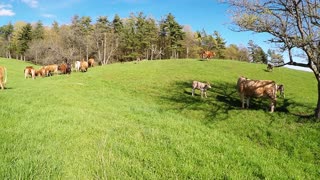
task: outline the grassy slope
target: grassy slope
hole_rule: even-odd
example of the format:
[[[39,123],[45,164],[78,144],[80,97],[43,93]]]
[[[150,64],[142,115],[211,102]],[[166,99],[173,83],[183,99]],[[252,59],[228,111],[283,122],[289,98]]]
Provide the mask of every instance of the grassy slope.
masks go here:
[[[303,116],[311,114],[317,100],[316,83],[312,73],[297,71],[279,67],[271,73],[265,71],[265,65],[243,63],[234,61],[207,61],[189,60],[149,61],[138,64],[131,63],[110,65],[91,69],[86,73],[73,73],[69,76],[57,76],[32,80],[23,78],[23,69],[27,64],[21,61],[0,59],[0,65],[6,66],[9,71],[7,89],[0,92],[0,179],[67,178],[85,179],[117,177],[122,178],[159,178],[163,179],[174,178],[230,178],[234,179],[253,178],[286,178],[311,179],[320,177],[320,124]],[[271,79],[284,84],[286,89],[286,99],[279,99],[275,113],[267,113],[268,102],[263,100],[253,100],[251,110],[240,110],[240,102],[235,89],[236,80],[241,74],[254,79]],[[197,96],[191,97],[191,80],[210,81],[214,87],[209,91],[207,99],[201,99],[197,90]]]

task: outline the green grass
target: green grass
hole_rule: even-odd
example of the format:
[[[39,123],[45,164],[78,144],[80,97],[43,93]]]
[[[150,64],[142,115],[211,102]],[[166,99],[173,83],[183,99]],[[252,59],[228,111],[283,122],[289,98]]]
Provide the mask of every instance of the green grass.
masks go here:
[[[15,60],[0,59],[0,64],[8,68],[8,78],[7,89],[0,92],[0,179],[175,179],[320,179],[320,122],[310,117],[316,105],[317,95],[317,84],[312,73],[293,70],[285,68],[277,68],[272,72],[265,72],[265,65],[222,60],[201,61],[197,60],[181,60],[143,61],[138,64],[130,63],[94,67],[86,73],[73,73],[69,75],[58,75],[51,77],[33,79],[24,79],[23,70],[27,63]],[[279,99],[274,113],[268,113],[268,100],[254,99],[249,110],[243,110],[235,87],[237,79],[241,74],[253,79],[271,79],[286,86],[286,99]],[[191,80],[208,81],[212,84],[207,99],[202,99],[198,90],[195,97],[191,96]]]

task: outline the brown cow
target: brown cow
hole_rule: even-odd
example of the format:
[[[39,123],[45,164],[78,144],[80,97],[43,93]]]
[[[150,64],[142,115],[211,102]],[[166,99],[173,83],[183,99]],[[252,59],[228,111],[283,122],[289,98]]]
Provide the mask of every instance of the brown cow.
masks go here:
[[[70,74],[71,72],[71,64],[69,63],[62,63],[64,64],[60,64],[58,67],[58,69],[61,73],[62,74]]]
[[[90,58],[88,61],[88,67],[94,67],[95,61],[93,58]]]
[[[7,71],[5,67],[4,66],[0,66],[0,87],[3,91],[4,90],[6,82],[7,82]]]
[[[60,64],[58,67],[58,72],[59,70],[62,74],[66,74],[67,70],[67,64],[63,63],[64,64]]]
[[[247,108],[249,108],[249,104],[250,98],[255,97],[266,97],[270,99],[270,104],[271,112],[274,112],[275,104],[276,106],[276,94],[278,89],[277,85],[274,81],[270,80],[252,80],[248,79],[242,76],[238,78],[237,85],[237,91],[239,92],[242,104],[242,108],[244,108],[245,104],[245,98],[247,102]]]
[[[41,67],[40,69],[35,72],[35,76],[42,76],[42,77],[46,76],[46,71],[44,67]]]
[[[192,86],[192,96],[194,96],[195,89],[199,89],[201,92],[201,98],[203,98],[203,93],[207,99],[207,95],[206,91],[211,88],[211,87],[210,83],[206,82],[208,83],[204,83],[197,81],[193,81]]]
[[[34,78],[35,80],[35,72],[36,72],[34,68],[32,67],[34,66],[27,66],[24,70],[25,79],[29,77],[29,74],[33,80]]]
[[[52,73],[57,73],[58,71],[58,65],[56,64],[52,64],[54,65],[50,65],[43,67],[45,68],[46,76],[51,76],[54,74]]]
[[[80,69],[78,69],[82,72],[87,72],[88,66],[88,62],[87,62],[83,60],[80,62]]]
[[[203,59],[209,59],[215,56],[216,55],[215,52],[211,51],[203,51],[202,56]]]

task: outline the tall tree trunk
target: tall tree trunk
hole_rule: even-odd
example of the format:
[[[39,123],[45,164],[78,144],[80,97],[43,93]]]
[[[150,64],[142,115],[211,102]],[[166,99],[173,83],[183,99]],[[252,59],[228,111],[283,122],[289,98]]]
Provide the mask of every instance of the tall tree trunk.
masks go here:
[[[106,40],[107,42],[106,37],[106,33],[104,33],[103,49],[103,64],[106,64],[107,62],[106,56],[108,56],[106,54],[107,48],[106,45],[107,47],[106,43],[107,44]]]
[[[37,65],[38,57],[38,51],[36,49],[35,57],[35,61]]]
[[[101,47],[99,45],[99,41],[96,41],[96,45],[98,52],[97,51],[98,55],[98,61],[101,62],[102,62],[101,49]],[[102,42],[102,44],[103,44],[103,43]]]
[[[318,89],[318,97],[317,106],[315,110],[315,117],[319,119],[320,119],[320,76],[318,73],[317,77]]]
[[[88,42],[86,45],[86,58],[88,62],[89,56],[89,51]]]
[[[188,59],[189,57],[189,47],[186,48],[187,56],[186,58]]]

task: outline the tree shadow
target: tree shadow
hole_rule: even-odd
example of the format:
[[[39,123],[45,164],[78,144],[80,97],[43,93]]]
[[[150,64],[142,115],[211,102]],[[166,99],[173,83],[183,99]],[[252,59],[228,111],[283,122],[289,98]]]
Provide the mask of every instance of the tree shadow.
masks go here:
[[[212,88],[207,91],[208,98],[201,98],[200,90],[196,90],[194,96],[192,96],[192,80],[188,81],[176,82],[169,86],[170,88],[171,96],[164,96],[160,98],[166,101],[170,106],[170,108],[184,113],[187,116],[193,113],[200,114],[205,118],[208,123],[219,120],[225,120],[229,118],[229,111],[232,110],[239,109],[240,102],[236,97],[236,92],[235,85],[230,83],[217,83],[211,84]],[[180,91],[183,90],[183,93]]]
[[[160,96],[161,100],[166,102],[167,107],[171,110],[175,110],[179,112],[188,117],[193,116],[199,116],[203,117],[205,125],[217,121],[226,120],[230,118],[231,111],[236,110],[241,110],[241,102],[238,93],[236,89],[236,83],[222,82],[215,82],[211,84],[212,88],[207,91],[208,98],[201,98],[200,91],[198,90],[195,91],[195,96],[192,96],[192,80],[187,81],[180,81],[172,83],[169,87],[168,92],[171,92],[170,95]],[[279,112],[293,115],[297,117],[297,122],[305,122],[310,121],[310,114],[305,114],[294,111],[291,110],[297,108],[304,109],[308,109],[313,108],[307,105],[295,102],[295,101],[289,98],[278,98],[277,104],[275,109],[275,113]],[[270,107],[270,100],[263,98],[252,98],[250,101],[250,105],[249,110],[259,110],[263,109],[265,112],[270,114],[270,118],[275,120],[278,116],[273,115],[273,113],[269,113]]]

